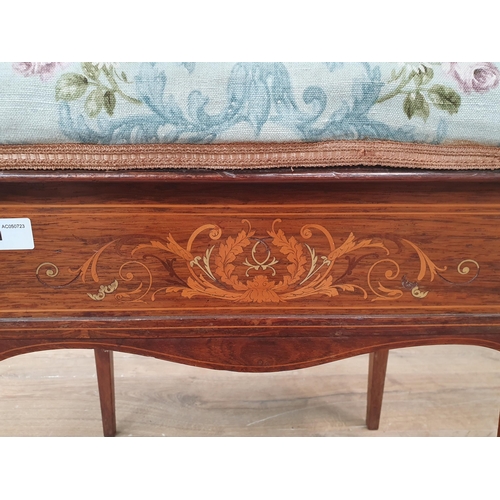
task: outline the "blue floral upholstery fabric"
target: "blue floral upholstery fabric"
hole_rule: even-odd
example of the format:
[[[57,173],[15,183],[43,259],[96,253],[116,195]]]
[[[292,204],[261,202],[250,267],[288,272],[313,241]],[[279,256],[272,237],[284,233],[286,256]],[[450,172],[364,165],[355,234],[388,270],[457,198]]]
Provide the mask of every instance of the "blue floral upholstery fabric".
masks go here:
[[[23,62],[19,63],[0,63],[0,144],[83,143],[99,144],[160,143],[203,143],[317,141],[341,139],[373,139],[436,144],[463,141],[496,146],[500,146],[500,73],[498,63],[484,62],[460,63],[331,63],[192,63],[146,63],[78,62],[72,63]]]

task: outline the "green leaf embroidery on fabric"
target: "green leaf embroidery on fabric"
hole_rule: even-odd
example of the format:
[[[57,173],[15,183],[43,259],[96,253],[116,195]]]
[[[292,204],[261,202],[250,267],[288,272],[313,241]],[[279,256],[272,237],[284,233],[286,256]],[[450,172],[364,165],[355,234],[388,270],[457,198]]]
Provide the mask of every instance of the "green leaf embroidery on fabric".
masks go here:
[[[399,79],[403,74],[405,70],[405,68],[403,65],[400,69],[399,67],[399,71],[396,71],[396,69],[392,69],[391,74],[391,78],[386,82],[389,83],[393,82]]]
[[[124,71],[119,76],[112,63],[106,64],[102,63],[82,62],[81,66],[83,74],[71,73],[65,74],[61,76],[56,85],[56,100],[62,100],[69,101],[78,99],[84,95],[89,87],[94,88],[87,97],[84,104],[84,111],[91,118],[96,118],[103,109],[112,117],[116,106],[117,94],[127,101],[136,104],[142,104],[141,101],[130,96],[121,90],[115,78],[115,76],[125,83],[130,83]],[[102,74],[108,81],[104,83],[99,80]]]
[[[100,70],[98,66],[97,65],[90,62],[84,62],[81,64],[83,72],[89,79],[97,81],[98,79],[100,74]]]
[[[414,114],[414,100],[411,95],[412,94],[408,94],[405,99],[403,103],[403,109],[408,118],[411,119]]]
[[[62,75],[56,84],[56,100],[63,100],[68,101],[77,99],[84,95],[88,86],[88,80],[85,76],[75,73],[69,73]]]
[[[431,81],[434,76],[434,71],[432,68],[425,66],[424,71],[420,72],[414,74],[413,79],[416,85],[419,86],[425,85]]]
[[[89,117],[93,118],[97,116],[103,108],[105,99],[103,94],[100,88],[97,88],[90,93],[87,98],[85,103],[84,108]]]
[[[109,91],[106,91],[103,97],[104,107],[108,115],[112,116],[116,103],[116,98],[114,93]]]
[[[423,94],[421,92],[417,91],[415,99],[415,115],[420,117],[424,119],[424,122],[429,117],[430,111],[429,105]]]
[[[403,106],[404,111],[410,120],[414,116],[420,117],[425,120],[429,117],[430,109],[428,104],[423,94],[419,91],[408,94],[404,101]]]
[[[442,85],[436,84],[431,87],[428,92],[431,102],[438,108],[447,111],[451,114],[457,113],[459,109],[461,102],[461,98],[459,94],[452,89],[448,87]]]

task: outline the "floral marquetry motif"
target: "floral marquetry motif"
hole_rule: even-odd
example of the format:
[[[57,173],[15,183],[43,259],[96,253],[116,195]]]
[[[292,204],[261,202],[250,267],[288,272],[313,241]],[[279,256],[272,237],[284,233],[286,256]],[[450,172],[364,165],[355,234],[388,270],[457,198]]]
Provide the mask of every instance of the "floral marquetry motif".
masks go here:
[[[94,288],[86,293],[93,300],[100,301],[114,295],[117,300],[139,302],[156,301],[167,295],[175,295],[186,298],[203,297],[238,303],[281,303],[295,301],[315,296],[333,298],[345,293],[355,294],[360,300],[379,301],[398,300],[408,291],[414,299],[426,299],[431,291],[429,284],[438,277],[447,283],[456,284],[449,276],[448,266],[438,265],[414,242],[398,236],[379,238],[359,238],[351,232],[341,244],[336,244],[332,233],[322,225],[311,223],[298,228],[296,234],[290,234],[280,227],[282,220],[277,218],[266,231],[256,231],[249,220],[244,219],[240,230],[226,236],[219,225],[205,224],[195,229],[184,244],[170,233],[166,238],[132,235],[113,240],[102,246],[78,268],[67,270],[73,276],[62,284],[53,284],[60,273],[57,265],[50,262],[39,264],[36,273],[37,279],[45,286],[61,289],[78,282],[88,284],[90,280],[99,285],[97,295]],[[460,286],[474,281],[479,275],[479,263],[472,258],[460,261],[454,272],[471,278]],[[419,262],[418,268],[401,268],[406,264],[409,251]],[[104,255],[112,254],[115,270],[110,270],[109,260],[103,265]],[[107,275],[101,282],[101,272]]]

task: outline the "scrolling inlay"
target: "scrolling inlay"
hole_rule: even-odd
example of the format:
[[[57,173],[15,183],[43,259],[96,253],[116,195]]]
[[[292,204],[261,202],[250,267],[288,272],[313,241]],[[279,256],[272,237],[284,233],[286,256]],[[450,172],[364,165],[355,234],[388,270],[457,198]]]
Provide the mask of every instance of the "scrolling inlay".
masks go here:
[[[400,249],[407,247],[419,257],[420,268],[415,280],[401,274],[400,266],[382,239],[357,239],[352,232],[338,248],[330,232],[320,224],[306,224],[300,230],[301,241],[294,236],[289,237],[278,226],[282,219],[276,219],[265,237],[256,236],[249,220],[242,220],[244,227],[235,237],[231,235],[222,241],[222,228],[213,224],[206,224],[196,228],[183,248],[170,233],[166,240],[144,236],[132,236],[116,239],[101,247],[78,269],[69,271],[73,276],[71,280],[55,286],[54,281],[59,274],[59,269],[54,263],[44,262],[36,270],[37,279],[44,285],[56,289],[65,288],[79,279],[86,284],[90,278],[97,284],[101,283],[98,270],[103,254],[113,252],[125,260],[115,272],[114,281],[101,284],[97,294],[87,293],[92,300],[102,300],[113,293],[116,299],[138,302],[153,301],[163,294],[178,294],[186,298],[201,296],[242,303],[280,303],[318,295],[336,297],[342,292],[356,292],[365,299],[373,301],[400,299],[407,290],[416,299],[425,299],[429,293],[422,281],[426,279],[431,282],[438,276],[448,283],[457,284],[442,275],[448,267],[438,267],[417,245],[403,238],[394,239]],[[461,275],[475,274],[464,285],[473,282],[479,275],[479,265],[475,260],[467,259],[458,263],[457,272]],[[303,241],[312,239],[314,233],[326,239],[328,250],[318,253],[315,247]],[[206,231],[211,241],[203,254],[196,255],[195,240]],[[160,262],[169,277],[154,278],[151,261]],[[362,280],[350,276],[362,260],[368,269]],[[115,292],[121,283],[133,282],[139,280],[137,287],[130,291]],[[346,271],[339,261],[342,256],[348,261]],[[154,282],[161,281],[168,286],[154,287]],[[179,260],[184,263],[184,272],[177,268]],[[395,285],[382,284],[380,276]],[[140,270],[144,278],[136,278]]]

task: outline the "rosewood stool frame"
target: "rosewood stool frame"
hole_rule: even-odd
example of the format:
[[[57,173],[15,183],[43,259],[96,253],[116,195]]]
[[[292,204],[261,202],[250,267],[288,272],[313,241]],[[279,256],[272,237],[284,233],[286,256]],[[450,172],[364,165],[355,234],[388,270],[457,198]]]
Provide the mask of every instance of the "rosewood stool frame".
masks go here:
[[[128,352],[209,368],[261,372],[302,368],[370,352],[367,416],[368,429],[378,429],[389,349],[436,344],[471,344],[500,350],[500,306],[497,299],[500,286],[500,252],[497,244],[500,213],[500,178],[495,172],[425,171],[357,168],[344,168],[250,171],[181,171],[73,172],[0,171],[0,212],[5,218],[30,217],[36,242],[34,251],[2,251],[0,266],[3,300],[0,310],[0,359],[35,351],[60,348],[94,348],[105,436],[116,435],[112,350]]]

